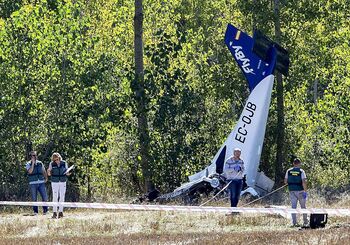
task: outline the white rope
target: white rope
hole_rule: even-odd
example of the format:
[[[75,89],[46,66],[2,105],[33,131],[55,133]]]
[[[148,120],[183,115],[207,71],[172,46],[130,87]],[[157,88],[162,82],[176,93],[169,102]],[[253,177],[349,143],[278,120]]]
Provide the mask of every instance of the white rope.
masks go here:
[[[266,195],[256,199],[246,204],[242,205],[242,207],[248,206],[249,205],[268,196],[281,189],[287,186],[287,184],[284,185],[277,189],[267,194]]]
[[[225,213],[234,212],[249,213],[272,214],[272,213],[279,214],[290,214],[295,213],[300,214],[323,213],[327,213],[328,215],[341,216],[350,216],[350,209],[341,208],[335,209],[316,208],[302,209],[296,209],[281,207],[274,207],[270,208],[258,207],[251,208],[245,207],[220,207],[208,206],[204,207],[198,206],[184,206],[152,205],[144,205],[122,204],[100,203],[85,203],[65,202],[61,203],[55,202],[22,202],[0,201],[0,205],[19,206],[52,206],[61,204],[65,207],[81,208],[102,209],[125,210],[132,211],[136,210],[149,211],[170,211],[193,212],[202,212]]]
[[[202,204],[201,203],[200,207],[203,206],[211,201],[215,198],[222,192],[231,184],[232,180],[230,181],[229,181],[227,185],[223,188],[215,195],[213,197]]]

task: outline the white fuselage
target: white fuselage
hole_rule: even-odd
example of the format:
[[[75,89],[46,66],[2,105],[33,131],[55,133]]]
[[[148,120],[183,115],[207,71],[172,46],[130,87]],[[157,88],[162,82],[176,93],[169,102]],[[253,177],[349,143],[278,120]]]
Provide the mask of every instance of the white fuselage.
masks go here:
[[[193,181],[216,172],[216,167],[217,159],[226,145],[225,160],[231,156],[234,148],[239,148],[242,150],[241,154],[241,158],[244,162],[245,166],[246,181],[247,185],[254,188],[256,184],[256,181],[265,132],[267,119],[269,110],[274,79],[274,75],[269,75],[262,80],[252,91],[248,98],[238,121],[236,125],[207,168],[189,177],[189,181]]]

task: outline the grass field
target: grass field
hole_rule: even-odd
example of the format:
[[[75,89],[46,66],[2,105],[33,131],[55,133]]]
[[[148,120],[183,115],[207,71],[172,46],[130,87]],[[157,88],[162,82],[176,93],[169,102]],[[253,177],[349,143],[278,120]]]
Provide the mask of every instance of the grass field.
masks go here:
[[[30,207],[22,209],[13,209],[3,211],[0,217],[0,244],[99,244],[236,244],[350,244],[350,217],[329,217],[326,228],[313,230],[309,229],[290,228],[290,220],[276,215],[245,214],[230,216],[220,213],[196,213],[168,211],[108,211],[80,209],[65,209],[65,218],[57,220],[51,220],[51,214],[34,216],[26,215],[31,212]],[[350,208],[350,197],[346,196],[326,207],[329,207]],[[309,206],[320,207],[320,203],[325,203],[319,198],[311,201]]]
[[[48,216],[25,216],[21,214],[2,214],[0,224],[0,232],[1,244],[215,244],[305,244],[350,244],[350,218],[330,218],[328,225],[324,229],[310,230],[299,230],[295,228],[291,228],[289,220],[278,216],[270,215],[250,215],[228,216],[221,214],[213,214],[166,212],[128,212],[92,211],[86,210],[82,211],[68,210],[64,218],[59,220],[53,220]]]

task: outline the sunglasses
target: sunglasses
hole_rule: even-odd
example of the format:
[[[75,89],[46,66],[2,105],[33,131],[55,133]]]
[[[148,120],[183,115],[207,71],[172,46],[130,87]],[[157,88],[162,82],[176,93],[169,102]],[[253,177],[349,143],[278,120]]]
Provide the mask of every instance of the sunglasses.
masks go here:
[[[38,155],[29,155],[32,157],[36,157]]]

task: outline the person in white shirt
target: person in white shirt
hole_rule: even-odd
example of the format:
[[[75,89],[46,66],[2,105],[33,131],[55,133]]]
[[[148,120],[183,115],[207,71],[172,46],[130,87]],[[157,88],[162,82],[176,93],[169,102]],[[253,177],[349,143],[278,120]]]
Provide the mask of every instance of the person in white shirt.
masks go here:
[[[241,153],[241,149],[235,147],[234,151],[233,156],[229,157],[226,161],[224,165],[223,173],[227,180],[227,181],[231,181],[231,182],[228,188],[230,191],[230,195],[231,207],[237,207],[237,205],[239,201],[241,191],[243,186],[243,182],[244,170],[245,170],[243,161],[240,157]]]

